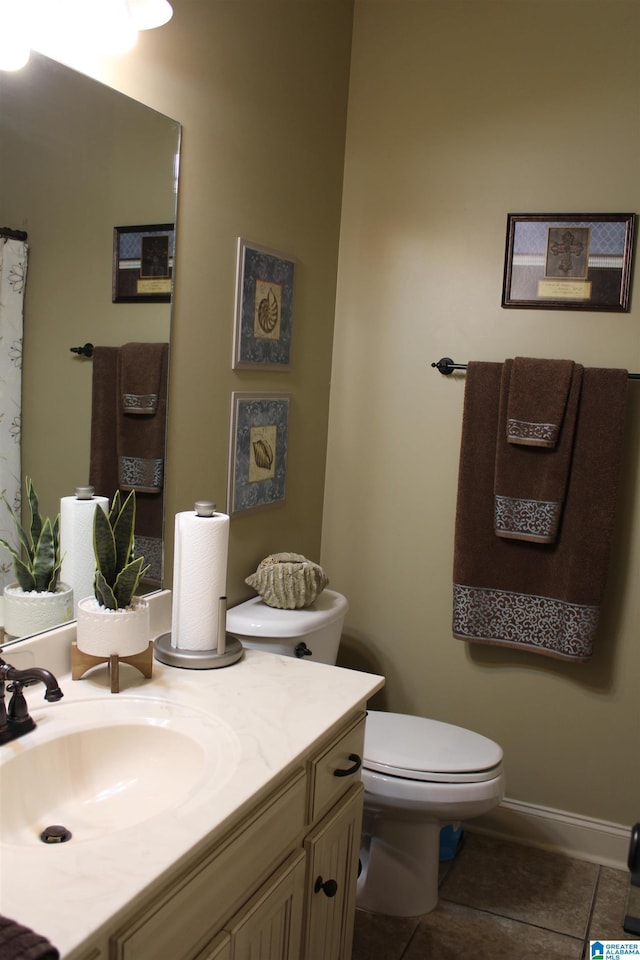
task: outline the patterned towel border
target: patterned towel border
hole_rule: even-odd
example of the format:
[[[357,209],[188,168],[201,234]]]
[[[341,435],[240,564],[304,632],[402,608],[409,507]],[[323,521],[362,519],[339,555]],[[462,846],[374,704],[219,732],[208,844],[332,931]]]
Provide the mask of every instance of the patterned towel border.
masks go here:
[[[600,611],[599,606],[581,605],[543,596],[524,594],[497,589],[476,587],[454,584],[453,615],[453,636],[461,640],[486,642],[520,649],[527,648],[537,652],[543,651],[563,659],[582,661],[590,659]]]

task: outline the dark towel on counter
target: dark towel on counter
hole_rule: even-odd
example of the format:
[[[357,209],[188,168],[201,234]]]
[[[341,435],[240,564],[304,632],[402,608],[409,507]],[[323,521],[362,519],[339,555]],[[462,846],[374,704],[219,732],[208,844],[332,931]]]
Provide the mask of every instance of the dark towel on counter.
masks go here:
[[[572,458],[575,430],[582,383],[583,367],[570,361],[549,361],[549,378],[557,369],[559,363],[570,364],[571,373],[568,390],[562,413],[558,411],[557,438],[554,446],[513,443],[509,432],[509,413],[512,402],[517,359],[505,361],[502,371],[495,468],[495,531],[498,536],[549,543],[556,539],[560,525]],[[534,361],[538,378],[542,383],[541,371],[545,361]],[[535,415],[536,402],[531,398],[528,414]],[[541,408],[550,413],[550,407],[541,402]]]
[[[610,556],[622,454],[623,425],[627,391],[627,372],[623,370],[584,369],[571,468],[560,532],[555,543],[548,544],[502,538],[495,535],[493,502],[502,364],[470,362],[467,369],[461,446],[454,557],[453,636],[459,639],[526,650],[575,662],[588,661],[592,655]]]
[[[0,915],[0,960],[58,960],[59,952],[47,939],[15,921]]]
[[[555,448],[559,438],[571,387],[574,362],[569,360],[548,360],[533,358],[516,357],[511,363],[512,367],[509,390],[506,428],[507,438],[510,443]]]

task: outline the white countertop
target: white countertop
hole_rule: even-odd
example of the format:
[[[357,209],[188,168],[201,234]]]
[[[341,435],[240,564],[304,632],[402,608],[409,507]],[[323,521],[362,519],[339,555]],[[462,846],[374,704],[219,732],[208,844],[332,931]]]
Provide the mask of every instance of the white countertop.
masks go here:
[[[228,819],[296,762],[315,740],[361,705],[385,683],[382,677],[247,649],[241,661],[223,669],[193,670],[171,667],[154,660],[152,678],[148,681],[126,664],[121,669],[121,693],[110,694],[107,666],[97,668],[81,680],[72,681],[69,673],[56,675],[65,698],[57,703],[45,704],[41,684],[27,690],[30,712],[40,726],[22,738],[0,747],[0,782],[6,762],[19,751],[28,749],[53,732],[57,709],[62,717],[66,705],[85,699],[165,698],[193,710],[214,715],[224,728],[225,744],[231,745],[236,769],[224,783],[225,775],[213,778],[215,786],[207,802],[190,800],[176,810],[113,834],[48,846],[40,842],[3,845],[0,869],[0,913],[47,937],[65,957],[148,889],[158,876],[191,853],[214,831],[221,831]],[[2,657],[20,669],[26,665],[19,653],[37,658],[37,645],[29,651],[23,645],[6,647]],[[67,653],[70,631],[61,631]],[[51,661],[36,664],[51,668]]]

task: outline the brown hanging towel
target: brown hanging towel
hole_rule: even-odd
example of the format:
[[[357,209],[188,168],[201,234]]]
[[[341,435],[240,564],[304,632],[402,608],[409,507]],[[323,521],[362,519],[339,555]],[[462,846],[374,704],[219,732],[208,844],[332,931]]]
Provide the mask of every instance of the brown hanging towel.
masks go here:
[[[541,543],[495,536],[494,523],[494,490],[498,431],[505,432],[505,421],[500,422],[503,364],[471,362],[467,368],[459,474],[453,573],[453,636],[459,639],[526,650],[574,662],[587,662],[592,656],[609,562],[622,457],[623,426],[627,392],[627,370],[585,369],[582,379],[571,466],[560,529],[555,543]]]

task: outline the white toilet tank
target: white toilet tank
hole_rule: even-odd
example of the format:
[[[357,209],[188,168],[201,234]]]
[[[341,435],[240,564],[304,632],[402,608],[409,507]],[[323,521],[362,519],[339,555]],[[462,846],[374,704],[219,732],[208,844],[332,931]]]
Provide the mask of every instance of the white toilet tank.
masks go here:
[[[326,588],[309,607],[292,610],[275,608],[268,605],[258,596],[227,610],[226,631],[238,638],[245,647],[288,656],[304,658],[328,664],[335,664],[343,626],[348,607],[346,597]]]

